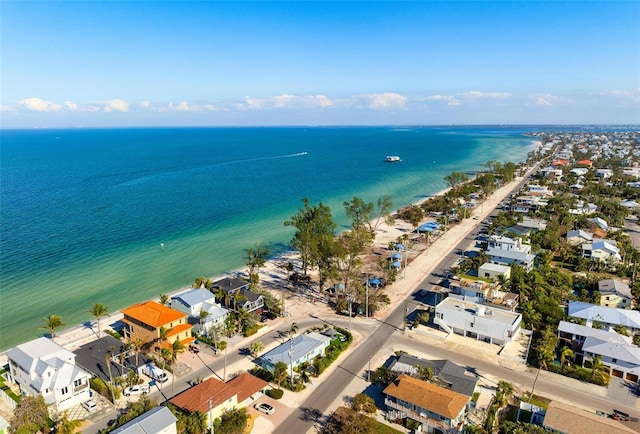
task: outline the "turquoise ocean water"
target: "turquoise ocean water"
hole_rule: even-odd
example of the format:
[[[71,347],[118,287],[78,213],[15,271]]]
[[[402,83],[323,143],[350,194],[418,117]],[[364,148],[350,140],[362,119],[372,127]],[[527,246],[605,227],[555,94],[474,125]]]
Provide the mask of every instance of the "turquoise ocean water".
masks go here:
[[[447,188],[442,178],[454,171],[479,171],[488,160],[521,162],[534,147],[534,139],[521,135],[534,127],[355,127],[325,128],[162,128],[46,130],[3,130],[0,134],[0,350],[42,335],[43,316],[58,313],[69,326],[91,320],[88,310],[94,302],[102,302],[112,311],[190,285],[197,276],[216,276],[243,266],[243,250],[257,243],[269,246],[274,253],[285,251],[294,231],[282,223],[296,213],[304,196],[314,205],[321,201],[330,206],[341,228],[345,223],[342,202],[357,196],[372,201],[383,195],[391,195],[396,209]],[[399,155],[403,161],[395,164],[383,163],[385,155]]]

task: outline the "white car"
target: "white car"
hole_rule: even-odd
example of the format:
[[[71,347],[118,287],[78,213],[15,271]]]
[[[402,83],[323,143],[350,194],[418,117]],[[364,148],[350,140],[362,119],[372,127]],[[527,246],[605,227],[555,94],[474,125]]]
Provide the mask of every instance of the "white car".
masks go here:
[[[275,413],[275,408],[272,406],[266,403],[260,403],[255,405],[255,407],[257,410],[267,414],[270,415]]]
[[[81,403],[82,407],[84,408],[90,413],[98,409],[98,407],[95,401],[91,399],[87,401]]]
[[[129,387],[124,390],[124,396],[137,395],[141,395],[139,394],[145,395],[149,393],[150,391],[150,386],[145,384],[140,384],[142,385],[137,385]]]

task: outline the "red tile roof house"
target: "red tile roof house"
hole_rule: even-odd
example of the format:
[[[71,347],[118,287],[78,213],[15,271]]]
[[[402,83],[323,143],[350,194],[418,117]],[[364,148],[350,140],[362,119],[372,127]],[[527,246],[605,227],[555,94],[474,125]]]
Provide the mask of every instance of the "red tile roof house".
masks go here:
[[[387,407],[389,419],[394,420],[410,418],[422,424],[418,432],[428,432],[457,433],[463,431],[467,408],[470,397],[407,375],[402,373],[397,379],[384,389],[385,403]]]
[[[225,410],[229,410],[235,407],[244,407],[249,406],[259,398],[268,385],[267,382],[248,373],[243,373],[225,383],[215,378],[210,378],[192,387],[170,400],[175,406],[189,413],[199,411],[210,417],[214,420],[222,415]]]

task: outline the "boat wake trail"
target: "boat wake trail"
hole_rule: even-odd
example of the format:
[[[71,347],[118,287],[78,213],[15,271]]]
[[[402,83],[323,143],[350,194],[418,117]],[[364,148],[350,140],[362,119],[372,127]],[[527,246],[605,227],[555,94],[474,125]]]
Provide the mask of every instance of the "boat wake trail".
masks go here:
[[[273,156],[258,157],[246,159],[242,159],[219,162],[195,168],[189,168],[167,171],[133,179],[120,184],[117,186],[131,186],[143,183],[163,176],[193,173],[217,167],[233,165],[259,161],[298,157],[309,154],[305,151],[302,152]]]

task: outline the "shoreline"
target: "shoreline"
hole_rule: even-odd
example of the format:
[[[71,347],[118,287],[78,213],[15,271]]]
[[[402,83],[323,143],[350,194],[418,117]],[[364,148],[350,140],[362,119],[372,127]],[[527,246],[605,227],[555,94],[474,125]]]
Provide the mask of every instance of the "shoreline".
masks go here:
[[[89,319],[84,322],[60,329],[55,335],[54,342],[68,349],[75,349],[82,345],[98,338],[95,319]],[[275,290],[273,284],[276,279],[272,276],[282,262],[295,262],[298,255],[297,251],[290,249],[270,257],[265,261],[265,266],[260,269],[260,285],[269,290]],[[113,326],[119,322],[123,316],[120,309],[109,313],[107,317],[101,318],[101,331],[104,336],[104,329],[114,330]],[[228,277],[235,277],[246,278],[246,266],[217,275],[208,278],[214,281]],[[448,187],[443,189],[432,195],[406,205],[402,208],[415,205],[420,205],[430,199],[443,195],[452,188]],[[380,244],[378,237],[382,233],[389,233],[393,228],[382,222],[376,231],[377,235],[374,244]],[[194,288],[193,284],[165,293],[170,297],[180,294]],[[11,347],[0,351],[0,363],[4,363],[6,353]],[[137,302],[141,303],[147,301],[159,301],[160,297],[155,297]],[[391,215],[396,216],[401,208],[397,208]],[[47,332],[33,339],[44,336],[50,338]],[[395,228],[398,234],[405,233]],[[409,226],[409,223],[399,220]]]

